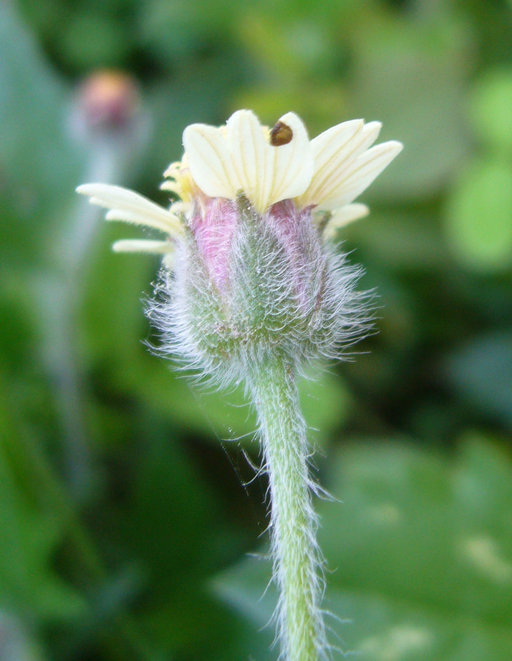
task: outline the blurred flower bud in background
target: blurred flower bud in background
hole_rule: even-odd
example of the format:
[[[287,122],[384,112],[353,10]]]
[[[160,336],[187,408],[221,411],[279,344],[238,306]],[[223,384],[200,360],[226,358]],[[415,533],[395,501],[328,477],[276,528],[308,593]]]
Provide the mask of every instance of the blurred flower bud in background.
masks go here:
[[[138,86],[133,78],[125,73],[113,70],[100,70],[89,75],[79,86],[75,94],[73,111],[71,117],[71,127],[73,136],[88,140],[94,136],[104,136],[109,133],[125,133],[134,127],[137,121],[141,103]]]
[[[100,69],[88,75],[77,87],[73,95],[69,112],[68,129],[70,137],[85,150],[88,163],[87,173],[89,177],[111,180],[123,178],[149,138],[151,124],[148,113],[144,109],[140,89],[134,77],[127,73],[111,69]]]
[[[148,139],[150,122],[147,115],[144,111],[139,87],[134,77],[121,71],[106,69],[100,69],[86,77],[77,87],[73,96],[69,117],[69,130],[71,137],[85,153],[87,177],[108,181],[123,179],[127,174],[131,163],[137,158]],[[82,260],[77,256],[85,253],[99,216],[84,210],[84,205],[79,205],[76,215],[76,225],[71,231],[76,240],[68,235],[65,242],[72,242],[76,250],[65,249],[67,254],[75,263]]]

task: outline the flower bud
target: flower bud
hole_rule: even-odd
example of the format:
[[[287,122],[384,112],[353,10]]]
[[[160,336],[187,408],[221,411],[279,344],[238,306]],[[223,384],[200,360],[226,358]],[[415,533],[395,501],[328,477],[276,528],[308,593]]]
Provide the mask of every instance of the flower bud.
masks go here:
[[[184,133],[185,155],[180,163],[172,163],[164,175],[168,178],[161,187],[181,197],[166,210],[127,190],[90,183],[78,189],[109,210],[106,219],[121,219],[159,229],[166,234],[165,242],[125,241],[116,248],[166,253],[155,302],[150,305],[149,314],[163,335],[163,350],[180,359],[184,366],[221,380],[236,381],[243,379],[249,366],[277,353],[298,368],[319,357],[336,357],[367,328],[367,297],[354,289],[360,271],[347,265],[330,240],[337,228],[368,213],[367,206],[351,203],[402,149],[400,143],[392,141],[371,147],[380,129],[380,123],[355,120],[336,125],[310,142],[302,121],[293,113],[284,114],[272,130],[262,126],[250,111],[237,111],[221,129],[199,124],[189,126]]]
[[[364,296],[354,290],[359,270],[349,267],[322,239],[312,220],[311,208],[298,209],[291,200],[277,202],[261,216],[241,194],[236,200],[208,199],[202,209],[196,210],[187,238],[176,245],[172,272],[164,272],[163,296],[150,310],[150,316],[163,333],[166,351],[183,359],[185,367],[195,367],[205,373],[237,381],[242,378],[248,365],[278,352],[300,367],[305,362],[320,356],[336,357],[341,347],[361,333],[365,325]]]
[[[109,70],[101,70],[91,74],[80,85],[76,93],[71,121],[71,128],[76,137],[83,138],[99,137],[103,134],[112,134],[132,129],[140,109],[140,98],[139,91],[134,79],[130,76],[119,71]]]

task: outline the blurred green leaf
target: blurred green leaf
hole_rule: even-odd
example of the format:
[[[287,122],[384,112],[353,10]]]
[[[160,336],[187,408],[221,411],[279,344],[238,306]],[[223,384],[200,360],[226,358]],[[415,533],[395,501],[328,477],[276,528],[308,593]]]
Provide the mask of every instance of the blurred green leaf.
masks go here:
[[[301,79],[297,81],[287,81],[284,85],[280,80],[273,87],[266,82],[260,86],[253,84],[249,88],[241,90],[236,96],[233,105],[233,109],[240,107],[249,107],[257,113],[261,121],[271,125],[282,115],[292,109],[307,121],[312,135],[319,133],[334,122],[336,122],[347,115],[348,93],[337,81],[323,84],[316,81],[312,83]],[[313,106],[311,102],[312,97],[316,98]]]
[[[150,586],[145,598],[144,623],[152,638],[157,637],[164,649],[174,653],[185,650],[196,658],[217,657],[212,650],[223,650],[230,638],[231,628],[226,614],[221,611],[212,612],[216,605],[204,589],[204,582],[211,574],[237,557],[241,542],[240,535],[228,527],[219,496],[205,481],[179,439],[165,434],[164,428],[154,422],[151,415],[146,420],[151,426],[146,435],[146,449],[137,471],[134,490],[126,519],[122,523],[122,532],[125,539],[123,547],[131,549],[133,559],[146,575]],[[215,621],[206,631],[197,624],[206,620]]]
[[[88,353],[89,361],[107,364],[114,362],[130,364],[135,356],[143,351],[141,343],[148,331],[148,325],[144,317],[144,312],[141,300],[150,290],[150,283],[158,268],[157,261],[153,259],[130,255],[113,255],[111,248],[112,242],[117,238],[130,236],[130,231],[120,227],[102,223],[99,230],[104,234],[95,254],[91,260],[90,276],[87,289],[83,320],[84,330],[84,345]],[[136,237],[136,230],[131,234]]]
[[[510,111],[512,107],[512,70],[506,69],[492,69],[484,72],[476,82],[470,99],[470,114],[475,132],[480,138],[486,147],[499,153],[512,154],[512,123],[510,119]]]
[[[13,476],[6,458],[5,449],[0,444],[0,607],[23,616],[29,615],[45,623],[72,620],[84,614],[86,607],[85,603],[78,593],[55,573],[52,563],[57,544],[61,541],[61,526],[55,516],[43,513],[33,506],[20,489]]]
[[[377,119],[383,122],[383,138],[393,138],[404,142],[404,151],[371,188],[370,195],[396,199],[426,198],[445,186],[447,177],[457,168],[468,150],[468,142],[463,122],[462,107],[470,41],[464,25],[449,21],[422,21],[410,18],[375,15],[368,20],[363,20],[353,33],[354,56],[352,113],[370,120]]]
[[[474,163],[462,173],[451,190],[447,201],[446,216],[446,233],[453,249],[462,262],[471,267],[482,270],[497,270],[509,267],[512,263],[512,164],[498,160],[487,160]]]
[[[512,427],[512,334],[508,332],[494,332],[477,338],[470,342],[458,348],[445,360],[443,372],[464,402],[473,409],[485,416],[491,416],[505,423],[508,427]]]
[[[151,0],[145,4],[144,9],[140,14],[142,35],[144,43],[164,61],[170,62],[191,56],[195,51],[204,49],[213,38],[217,30],[222,29],[226,38],[229,33],[230,23],[233,13],[233,5],[223,0],[212,2],[205,0],[198,0],[193,3],[182,0],[177,0],[171,3],[164,0]]]
[[[155,585],[155,597],[162,591],[167,596],[171,587],[175,590],[177,585],[198,585],[201,580],[201,572],[217,562],[212,553],[218,541],[227,531],[214,525],[219,519],[220,504],[186,455],[177,439],[163,435],[157,440],[153,430],[147,435],[152,441],[138,470],[131,513],[126,522],[128,539],[140,558],[144,558],[158,579]]]
[[[282,78],[285,71],[287,80],[301,78],[305,67],[311,70],[311,74],[316,73],[329,51],[330,40],[326,27],[319,23],[313,24],[290,15],[280,16],[278,21],[275,12],[266,15],[261,12],[252,11],[243,14],[240,18],[237,34],[240,41],[256,60],[259,66],[263,66],[277,79]]]
[[[442,240],[442,234],[432,222],[432,216],[425,212],[398,210],[394,208],[385,210],[378,209],[372,210],[370,216],[357,223],[350,224],[338,236],[349,241],[351,246],[357,246],[358,251],[367,251],[380,260],[384,267],[396,270],[420,270],[431,273],[433,271],[445,271],[450,255]]]
[[[420,661],[439,659],[446,661],[506,661],[512,656],[511,612],[512,578],[512,462],[508,455],[477,437],[463,445],[455,461],[448,461],[418,449],[397,444],[382,446],[361,445],[342,452],[332,471],[334,494],[344,501],[324,505],[322,509],[321,545],[327,558],[328,608],[337,616],[348,621],[331,620],[339,643],[344,650],[354,650],[367,660]],[[254,622],[255,628],[268,622],[276,597],[269,590],[262,599],[268,577],[268,563],[248,560],[215,581],[215,588],[224,600]]]
[[[85,4],[83,8],[74,12],[65,29],[61,34],[61,48],[65,50],[68,65],[74,66],[79,70],[85,71],[98,67],[108,67],[121,66],[126,57],[131,45],[128,36],[128,29],[117,17],[106,14],[91,12],[90,4]],[[94,39],[90,39],[90,35],[94,35]]]
[[[49,68],[31,36],[17,18],[12,3],[3,2],[0,6],[0,87],[2,94],[0,105],[0,125],[10,129],[1,131],[0,146],[0,165],[2,173],[2,192],[16,207],[20,215],[18,222],[25,222],[25,239],[30,242],[49,229],[42,221],[53,221],[66,207],[70,199],[70,192],[78,180],[82,165],[80,152],[67,137],[70,97],[61,79]]]

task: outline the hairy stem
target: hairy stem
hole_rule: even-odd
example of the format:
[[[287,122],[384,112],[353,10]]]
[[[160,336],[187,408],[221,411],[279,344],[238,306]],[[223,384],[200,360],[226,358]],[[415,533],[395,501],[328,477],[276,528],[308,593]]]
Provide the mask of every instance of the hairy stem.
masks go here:
[[[288,661],[317,661],[325,656],[325,637],[323,620],[320,604],[322,585],[320,570],[320,553],[316,543],[317,522],[312,503],[307,461],[308,451],[305,422],[301,414],[294,367],[285,360],[277,357],[252,370],[250,384],[258,415],[271,496],[271,538],[274,567],[274,576],[280,591],[278,610],[278,632],[280,640],[282,657]]]

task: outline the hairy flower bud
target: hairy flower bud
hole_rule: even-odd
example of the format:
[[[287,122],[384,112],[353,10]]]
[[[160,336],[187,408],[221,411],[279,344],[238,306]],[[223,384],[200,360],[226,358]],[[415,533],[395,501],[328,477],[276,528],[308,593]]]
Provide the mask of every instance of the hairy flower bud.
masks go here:
[[[248,366],[277,353],[298,368],[320,356],[335,357],[366,328],[364,296],[354,290],[359,271],[347,265],[328,239],[336,228],[368,213],[364,205],[351,203],[401,150],[401,144],[393,141],[369,148],[378,136],[380,123],[355,120],[340,124],[310,141],[302,121],[293,113],[286,113],[271,130],[262,126],[250,111],[237,111],[221,129],[200,124],[188,126],[184,134],[185,154],[181,162],[170,164],[163,187],[182,198],[167,211],[136,194],[123,189],[96,184],[84,185],[77,190],[91,196],[91,201],[111,209],[106,219],[126,220],[158,229],[168,235],[165,241],[123,241],[115,244],[114,249],[166,253],[156,301],[150,305],[149,314],[163,335],[163,350],[178,358],[187,367],[222,380],[241,380]]]
[[[164,334],[164,351],[181,358],[185,367],[194,367],[203,373],[238,380],[244,376],[247,366],[265,359],[266,355],[280,353],[300,368],[308,360],[321,356],[332,357],[365,328],[363,297],[353,289],[359,271],[350,267],[325,243],[313,222],[311,208],[299,210],[291,200],[277,202],[261,216],[241,194],[237,200],[208,200],[203,211],[197,211],[188,234],[176,247],[172,272],[164,270],[160,302],[151,306],[150,316]]]

